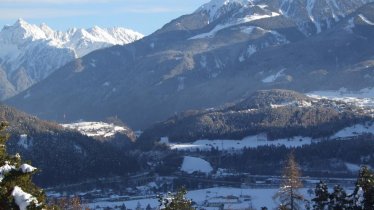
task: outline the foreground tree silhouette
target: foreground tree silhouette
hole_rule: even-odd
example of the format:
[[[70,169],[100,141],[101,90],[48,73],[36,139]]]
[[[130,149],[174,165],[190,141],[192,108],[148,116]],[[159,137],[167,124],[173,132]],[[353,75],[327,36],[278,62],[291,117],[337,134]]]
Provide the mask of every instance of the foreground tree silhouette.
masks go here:
[[[295,210],[304,209],[303,204],[305,200],[299,190],[303,186],[300,177],[300,171],[294,156],[292,152],[288,158],[286,166],[285,166],[282,179],[283,179],[280,189],[273,198],[279,200],[281,204],[280,203],[279,209],[286,210]]]
[[[31,179],[32,175],[36,172],[36,168],[33,167],[27,164],[21,164],[21,158],[17,153],[15,156],[11,156],[7,153],[6,148],[6,144],[8,137],[5,133],[6,123],[2,122],[0,124],[0,210],[25,210],[27,209],[31,210],[46,209],[45,202],[45,196],[44,192],[32,183]]]
[[[352,195],[353,196],[354,204],[356,209],[374,209],[374,173],[366,166],[362,166],[359,173],[359,176],[356,183],[355,189]]]
[[[316,210],[323,210],[328,206],[330,193],[329,195],[327,184],[322,181],[320,181],[317,185],[316,183],[316,187],[314,191],[315,195],[315,198],[312,199],[313,204],[314,202],[313,209]]]
[[[339,185],[335,185],[333,189],[333,191],[329,196],[330,201],[328,207],[328,209],[333,210],[349,209],[350,202],[347,194],[343,188]]]
[[[196,209],[192,207],[192,201],[185,198],[185,196],[187,192],[183,187],[182,189],[178,191],[175,195],[173,195],[169,193],[167,197],[163,197],[161,196],[159,197],[159,201],[160,209],[167,210],[194,210]]]

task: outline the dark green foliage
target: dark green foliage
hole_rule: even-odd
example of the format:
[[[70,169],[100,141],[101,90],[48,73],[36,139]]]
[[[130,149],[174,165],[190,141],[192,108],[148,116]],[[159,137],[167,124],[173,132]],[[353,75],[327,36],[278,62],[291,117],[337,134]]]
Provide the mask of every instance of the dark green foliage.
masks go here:
[[[329,205],[328,205],[330,210],[338,210],[345,209],[350,205],[350,201],[345,191],[340,185],[336,185],[335,187],[334,185],[333,191],[329,196],[330,202],[329,200]]]
[[[175,194],[174,195],[170,194],[166,197],[159,196],[159,203],[160,209],[167,210],[194,210],[196,209],[192,207],[192,201],[185,198],[186,193],[187,193],[186,189],[183,188],[180,190]]]
[[[79,182],[84,180],[112,176],[121,176],[138,170],[137,157],[130,153],[131,146],[127,146],[125,149],[114,142],[101,142],[97,140],[83,135],[76,131],[66,129],[55,123],[41,120],[10,107],[0,104],[0,121],[5,121],[9,122],[8,130],[11,135],[7,144],[8,154],[15,154],[19,152],[24,159],[31,160],[34,166],[40,169],[39,173],[35,175],[34,179],[37,184],[43,187]],[[19,145],[20,140],[19,136],[23,134],[27,134],[27,141],[32,143],[27,148]]]
[[[356,203],[359,202],[361,203],[363,208],[366,209],[374,209],[374,175],[372,171],[366,166],[363,166],[360,171],[355,190],[353,195],[354,195],[356,199]],[[363,191],[363,198],[361,202],[358,198],[360,191]]]
[[[363,163],[374,167],[374,156],[372,155],[374,150],[374,136],[366,135],[344,141],[336,140],[323,141],[323,142],[317,144],[307,145],[300,148],[295,148],[294,153],[300,165],[303,166],[303,174],[308,176],[329,177],[337,176],[340,177],[351,177],[355,175],[346,168],[344,163],[347,162],[357,164],[361,164]],[[266,147],[250,148],[244,149],[242,153],[231,153],[216,154],[212,151],[206,152],[206,156],[210,157],[217,156],[215,157],[221,156],[221,163],[215,167],[231,169],[240,172],[247,172],[260,175],[266,175],[273,174],[280,175],[281,173],[282,165],[280,161],[289,153],[289,149],[285,147],[277,147]],[[365,156],[365,160],[361,158]]]
[[[20,187],[23,191],[27,193],[32,195],[36,200],[35,202],[31,202],[28,208],[34,210],[41,209],[45,208],[44,202],[45,198],[44,192],[32,183],[31,179],[34,172],[25,173],[20,170],[21,163],[21,159],[19,155],[11,156],[7,154],[6,147],[5,145],[8,138],[4,133],[4,130],[7,124],[1,123],[0,126],[0,167],[6,165],[14,166],[15,168],[6,173],[2,174],[3,178],[0,182],[0,210],[17,210],[18,208],[12,195],[12,193],[16,186]]]
[[[329,193],[327,185],[322,181],[316,185],[315,194],[315,198],[312,199],[313,203],[314,203],[313,208],[315,210],[326,210],[324,209],[333,210],[340,210],[350,208],[351,204],[352,203],[350,199],[347,195],[344,189],[339,185],[334,186],[333,191],[334,192]]]
[[[315,197],[311,200],[314,202],[313,209],[318,210],[369,210],[374,209],[374,176],[373,172],[369,170],[367,166],[363,166],[360,171],[356,184],[354,192],[351,195],[347,195],[346,191],[339,185],[334,186],[333,191],[329,194],[326,184],[321,181],[316,187],[315,192]]]
[[[127,208],[125,204],[123,204],[120,208],[120,210],[127,210]]]
[[[152,210],[152,209],[150,205],[151,204],[148,204],[145,210]]]
[[[313,209],[316,210],[324,210],[327,205],[328,205],[329,195],[328,188],[326,184],[322,181],[319,181],[321,182],[317,184],[315,190],[314,189],[315,194],[315,198],[311,200],[314,202]]]
[[[271,107],[272,104],[281,104],[288,101],[304,101],[311,102],[310,98],[300,93],[290,90],[275,89],[273,90],[262,90],[254,92],[250,97],[237,104],[230,108],[234,110],[256,109],[267,107]]]

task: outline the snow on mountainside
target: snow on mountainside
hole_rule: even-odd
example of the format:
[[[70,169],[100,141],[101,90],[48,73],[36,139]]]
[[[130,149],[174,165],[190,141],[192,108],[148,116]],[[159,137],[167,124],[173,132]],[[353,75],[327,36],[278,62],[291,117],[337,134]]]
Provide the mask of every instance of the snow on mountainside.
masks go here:
[[[203,6],[194,13],[182,16],[170,22],[154,33],[141,40],[122,47],[114,47],[90,54],[64,67],[44,81],[6,102],[21,109],[45,119],[61,121],[76,121],[80,119],[99,121],[109,116],[117,116],[134,128],[143,130],[155,122],[163,121],[175,113],[191,109],[203,109],[237,101],[260,89],[290,89],[306,92],[317,90],[335,90],[343,86],[353,90],[372,86],[374,79],[372,72],[373,62],[373,35],[374,29],[369,23],[373,22],[374,3],[363,6],[365,2],[360,0],[344,0],[336,1],[339,11],[346,17],[335,21],[333,13],[323,13],[326,4],[330,4],[334,0],[321,0],[307,6],[307,0],[282,1],[278,0],[259,0],[257,1],[236,1],[237,3],[230,1],[211,1],[220,3],[214,11]],[[321,25],[321,33],[317,34],[317,29],[309,16],[307,8],[311,11],[313,19]],[[343,30],[352,16],[355,27],[349,32]],[[331,26],[329,31],[321,20],[330,20]],[[307,29],[311,36],[306,36],[300,29]],[[41,104],[41,100],[50,102]]]
[[[71,29],[66,33],[59,34],[59,39],[56,41],[60,41],[56,46],[62,47],[66,47],[74,50],[77,57],[81,57],[95,50],[113,45],[122,45],[130,43],[139,39],[143,38],[143,35],[137,32],[133,31],[129,29],[121,28],[117,28],[103,29],[97,26],[92,27],[94,28],[86,29],[79,29],[75,28]]]
[[[211,173],[213,170],[213,169],[210,163],[200,158],[195,157],[185,156],[181,167],[181,171],[191,174],[195,172],[199,172],[207,174]]]
[[[233,151],[242,150],[246,148],[255,148],[267,146],[272,147],[278,147],[295,148],[303,146],[321,142],[321,139],[314,139],[310,137],[295,136],[290,138],[272,140],[268,140],[264,134],[259,135],[251,136],[246,137],[241,140],[225,139],[207,140],[209,139],[201,140],[197,140],[191,143],[165,143],[170,149],[184,151],[194,151],[198,150],[203,151],[209,151],[215,149],[222,151]],[[344,128],[333,135],[325,139],[333,140],[342,140],[366,134],[374,134],[374,127],[372,123],[364,123]]]
[[[62,125],[63,127],[76,130],[83,134],[84,135],[91,137],[100,137],[107,138],[112,137],[116,134],[118,133],[122,133],[126,131],[126,128],[119,126],[102,122],[78,122],[80,123],[64,124]]]
[[[311,98],[321,99],[323,98],[332,100],[337,101],[341,101],[358,106],[363,108],[367,111],[374,112],[374,88],[366,88],[359,91],[349,91],[345,88],[340,88],[340,90],[334,91],[333,90],[329,91],[316,91],[309,93],[308,92],[308,96],[313,97]]]
[[[209,19],[208,24],[217,20],[228,19],[227,21],[231,21],[242,18],[259,16],[266,17],[264,16],[272,17],[280,15],[294,22],[302,33],[307,36],[321,32],[325,29],[330,28],[335,23],[344,18],[356,9],[367,3],[373,2],[373,0],[327,0],[323,1],[315,0],[212,0],[199,8],[196,12],[208,14]]]
[[[45,24],[39,26],[30,24],[20,18],[14,25],[8,26],[4,26],[0,33],[0,68],[0,74],[4,76],[3,80],[5,80],[0,87],[0,99],[4,99],[14,95],[26,89],[32,85],[44,79],[54,71],[72,60],[83,56],[95,50],[115,45],[124,45],[143,38],[143,35],[130,29],[120,28],[103,29],[96,26],[89,29],[80,29],[74,28],[67,31],[68,32],[55,31]]]
[[[245,7],[250,3],[252,3],[252,1],[248,0],[213,0],[209,2],[200,7],[197,11],[198,12],[207,12],[209,15],[211,21],[215,21],[214,20],[219,18],[223,13],[227,12],[235,7]]]

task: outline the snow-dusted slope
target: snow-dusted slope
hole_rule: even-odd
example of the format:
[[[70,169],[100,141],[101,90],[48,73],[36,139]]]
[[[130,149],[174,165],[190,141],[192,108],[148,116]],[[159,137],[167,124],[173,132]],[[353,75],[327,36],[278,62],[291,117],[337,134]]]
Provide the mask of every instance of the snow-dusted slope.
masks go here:
[[[139,39],[143,38],[143,35],[139,33],[129,29],[121,28],[114,28],[104,29],[97,26],[92,27],[94,28],[86,29],[80,29],[74,28],[65,33],[59,33],[57,41],[58,41],[57,46],[62,47],[66,47],[74,50],[76,57],[81,57],[95,50],[113,45],[122,45],[130,43]]]
[[[68,32],[55,31],[45,24],[39,26],[30,24],[20,18],[14,25],[4,27],[0,32],[0,72],[9,84],[5,87],[0,86],[0,99],[4,99],[22,91],[45,78],[55,70],[72,60],[83,56],[95,50],[115,45],[122,45],[127,44],[142,38],[143,35],[130,29],[120,28],[103,29],[96,26],[89,29],[80,29],[74,28],[67,31]]]
[[[330,28],[335,23],[342,19],[351,13],[356,9],[367,3],[373,2],[373,0],[294,0],[212,0],[200,7],[196,12],[201,12],[207,14],[209,18],[209,23],[217,20],[222,21],[222,20],[231,21],[240,18],[269,15],[270,17],[278,14],[294,22],[302,33],[307,36],[321,32],[325,29]]]
[[[211,173],[213,170],[213,169],[210,163],[200,158],[195,157],[185,156],[181,167],[181,171],[191,174],[195,172],[199,172],[207,174]]]
[[[109,138],[114,136],[115,134],[120,133],[124,133],[126,130],[126,128],[119,126],[102,122],[78,122],[80,123],[64,124],[62,125],[63,127],[76,130],[83,134],[84,135],[92,137],[98,137]]]

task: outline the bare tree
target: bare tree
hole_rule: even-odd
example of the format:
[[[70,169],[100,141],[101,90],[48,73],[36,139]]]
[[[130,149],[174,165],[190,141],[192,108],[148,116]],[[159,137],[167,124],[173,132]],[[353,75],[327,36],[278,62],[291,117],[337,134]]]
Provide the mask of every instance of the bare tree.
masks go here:
[[[78,197],[68,197],[66,198],[60,198],[55,200],[51,202],[51,206],[56,207],[52,209],[55,209],[72,210],[89,210],[89,208],[82,204],[82,202],[80,198]]]
[[[294,153],[289,154],[287,162],[284,168],[282,179],[283,179],[282,183],[279,190],[274,197],[274,199],[279,200],[281,204],[280,203],[279,209],[296,210],[303,209],[303,204],[305,200],[299,190],[303,186],[300,177],[301,176],[298,165],[293,154]]]

